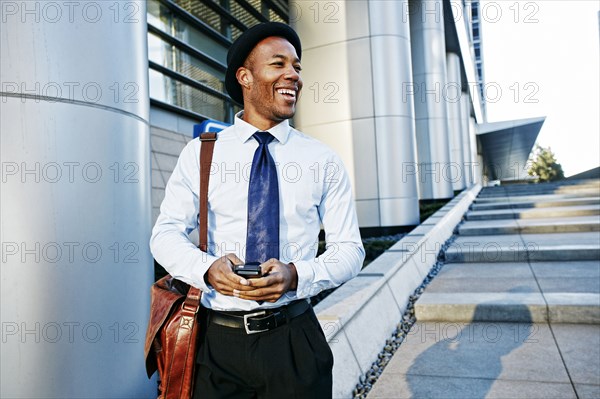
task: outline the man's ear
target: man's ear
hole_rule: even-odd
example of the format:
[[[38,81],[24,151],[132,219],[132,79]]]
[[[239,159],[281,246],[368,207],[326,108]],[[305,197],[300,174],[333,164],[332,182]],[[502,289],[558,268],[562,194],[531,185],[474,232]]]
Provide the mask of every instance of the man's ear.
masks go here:
[[[239,67],[236,73],[236,77],[240,85],[245,88],[249,88],[251,83],[253,82],[252,74],[251,73],[249,69],[245,67]]]

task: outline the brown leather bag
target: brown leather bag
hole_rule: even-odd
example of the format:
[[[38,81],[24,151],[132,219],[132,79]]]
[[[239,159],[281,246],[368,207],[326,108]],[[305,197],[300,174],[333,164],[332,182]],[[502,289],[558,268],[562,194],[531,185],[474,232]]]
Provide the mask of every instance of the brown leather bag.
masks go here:
[[[167,275],[156,282],[151,288],[151,313],[146,335],[145,347],[146,369],[149,379],[158,369],[160,399],[191,399],[193,394],[194,368],[197,346],[198,328],[196,316],[200,306],[201,290]],[[210,167],[215,142],[217,138],[217,133],[203,133],[200,137],[201,144],[200,159],[200,173],[199,248],[203,251],[207,250],[208,230],[207,232],[208,186]]]

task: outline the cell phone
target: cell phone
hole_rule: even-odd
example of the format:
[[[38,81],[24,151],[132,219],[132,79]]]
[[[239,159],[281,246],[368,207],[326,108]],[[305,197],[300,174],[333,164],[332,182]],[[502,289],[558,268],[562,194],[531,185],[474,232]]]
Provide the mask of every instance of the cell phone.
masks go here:
[[[233,272],[238,275],[245,278],[257,278],[262,276],[262,271],[259,263],[248,263],[241,265],[235,265],[233,268]]]

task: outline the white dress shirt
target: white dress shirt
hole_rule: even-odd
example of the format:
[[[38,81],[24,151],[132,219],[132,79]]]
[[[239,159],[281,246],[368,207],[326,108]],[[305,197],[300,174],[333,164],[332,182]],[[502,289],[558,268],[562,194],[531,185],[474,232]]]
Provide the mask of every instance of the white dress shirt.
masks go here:
[[[257,308],[278,307],[294,300],[313,296],[326,289],[335,287],[352,278],[360,271],[365,254],[359,232],[350,183],[342,161],[329,147],[289,126],[287,120],[268,130],[276,138],[267,146],[277,166],[280,207],[280,260],[284,263],[295,263],[298,279],[297,289],[286,293],[275,303],[260,303],[221,294],[205,282],[204,277],[211,264],[225,254],[233,253],[244,261],[247,230],[247,203],[250,172],[253,158],[258,142],[251,137],[258,129],[242,120],[239,113],[233,125],[218,133],[211,168],[208,195],[208,253],[200,251],[195,243],[190,242],[189,234],[198,226],[199,165],[200,141],[196,139],[189,142],[182,152],[167,185],[159,216],[153,229],[150,246],[153,257],[174,277],[203,290],[202,305],[217,310],[251,310]],[[324,228],[327,246],[326,251],[317,258],[318,239],[321,223]]]

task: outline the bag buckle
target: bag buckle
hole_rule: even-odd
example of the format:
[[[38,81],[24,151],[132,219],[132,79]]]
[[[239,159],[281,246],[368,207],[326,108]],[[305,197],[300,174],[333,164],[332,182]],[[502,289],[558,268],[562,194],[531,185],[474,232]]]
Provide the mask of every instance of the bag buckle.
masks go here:
[[[199,140],[203,142],[208,141],[216,141],[217,139],[217,133],[211,132],[207,132],[200,134],[199,139]]]
[[[186,305],[185,300],[181,305],[181,310],[184,311],[190,311],[192,310],[194,306],[193,305],[191,309],[186,307]],[[200,306],[196,306],[195,309],[194,314],[197,314],[199,310]]]
[[[265,311],[261,311],[259,312],[258,312],[247,314],[243,316],[243,321],[245,330],[248,335],[267,331],[270,329],[256,330],[250,330],[249,327],[249,323],[248,318],[256,316],[261,316],[266,314],[266,312]]]

